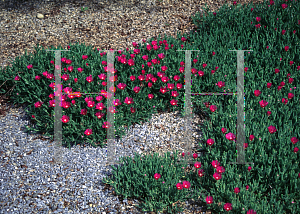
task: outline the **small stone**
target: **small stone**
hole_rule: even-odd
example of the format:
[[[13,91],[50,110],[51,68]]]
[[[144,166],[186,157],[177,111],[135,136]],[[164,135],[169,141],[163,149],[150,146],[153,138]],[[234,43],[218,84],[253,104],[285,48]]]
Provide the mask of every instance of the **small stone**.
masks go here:
[[[43,19],[44,17],[44,15],[39,13],[37,13],[37,18],[39,19]]]

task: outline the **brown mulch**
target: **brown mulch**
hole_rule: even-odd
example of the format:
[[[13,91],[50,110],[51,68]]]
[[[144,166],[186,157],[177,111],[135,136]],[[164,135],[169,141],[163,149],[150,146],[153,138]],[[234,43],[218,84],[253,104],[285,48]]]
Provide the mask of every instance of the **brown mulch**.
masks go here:
[[[13,60],[18,56],[25,54],[25,49],[28,50],[27,54],[34,53],[33,47],[37,44],[41,45],[45,48],[61,45],[64,47],[68,44],[77,41],[84,42],[88,45],[92,45],[103,50],[111,48],[118,49],[132,48],[132,41],[135,40],[147,39],[152,37],[156,38],[159,34],[165,33],[170,36],[176,37],[176,31],[187,32],[195,27],[190,16],[200,11],[202,17],[205,12],[201,9],[206,4],[211,7],[209,11],[217,11],[226,1],[222,0],[211,1],[207,0],[185,0],[169,1],[171,0],[157,1],[149,6],[149,1],[121,0],[112,1],[94,0],[91,1],[87,0],[64,0],[39,1],[33,0],[2,0],[0,3],[0,20],[1,25],[6,25],[1,29],[0,36],[1,42],[0,44],[1,48],[0,61],[2,68],[13,65],[10,62],[10,56]],[[95,32],[100,30],[99,26],[88,28],[89,24],[83,25],[79,27],[72,25],[67,37],[63,38],[44,33],[40,37],[35,36],[37,30],[32,27],[19,25],[17,27],[13,25],[21,20],[27,22],[33,21],[39,23],[36,17],[37,13],[44,13],[44,20],[50,19],[56,17],[62,17],[61,21],[66,26],[70,25],[65,18],[74,19],[74,16],[88,16],[82,20],[92,20],[87,17],[92,16],[97,12],[101,11],[110,12],[111,7],[123,6],[123,13],[128,12],[125,21],[118,23],[109,23],[105,31],[101,31],[101,34]],[[7,88],[5,84],[0,84],[1,91],[4,88],[8,93],[0,96],[0,115],[4,115],[8,110],[4,106],[10,99],[9,94],[13,91],[13,87]],[[88,11],[75,13],[71,16],[62,12],[62,8],[67,6],[69,10],[85,7],[89,7]],[[136,32],[125,30],[133,26],[129,22],[129,18],[138,20],[141,24],[135,27]],[[156,26],[152,26],[160,15],[167,24],[170,19],[169,25]],[[255,4],[263,2],[262,0],[255,0],[253,1],[243,0],[236,3],[246,4],[252,2]],[[144,12],[144,15],[138,14],[132,14],[136,9],[131,10],[133,6]],[[43,33],[50,25],[43,25]],[[110,31],[114,31],[119,36],[115,36]],[[139,32],[143,32],[146,36],[142,36]],[[233,1],[227,2],[232,5]],[[97,35],[93,39],[93,34]],[[108,37],[110,41],[106,41]],[[52,27],[51,28],[55,27],[55,23]],[[157,14],[160,12],[164,14]],[[173,25],[176,26],[175,30]]]

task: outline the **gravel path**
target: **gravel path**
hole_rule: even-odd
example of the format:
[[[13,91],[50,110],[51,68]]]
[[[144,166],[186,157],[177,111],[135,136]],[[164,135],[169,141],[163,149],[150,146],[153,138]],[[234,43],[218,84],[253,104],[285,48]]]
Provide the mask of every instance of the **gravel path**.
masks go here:
[[[138,200],[125,199],[121,196],[116,196],[112,187],[101,182],[103,178],[112,175],[112,170],[110,166],[106,165],[107,157],[107,153],[106,148],[95,148],[88,144],[78,145],[70,149],[62,147],[63,156],[63,160],[62,164],[52,162],[54,151],[50,139],[42,138],[36,138],[39,134],[29,135],[24,132],[24,126],[30,123],[23,106],[22,110],[17,113],[14,107],[4,116],[0,116],[0,213],[114,213],[151,213],[139,210],[133,206],[139,204]],[[145,134],[149,128],[146,123],[139,125],[135,125],[135,128],[130,127],[129,131],[122,140],[116,138],[116,151],[115,160],[119,161],[124,154],[133,158],[135,152],[142,154],[142,149],[148,146],[135,139],[143,139]],[[185,209],[183,213],[203,213],[203,207],[193,204],[190,200],[185,203]],[[116,168],[120,166],[116,164]]]

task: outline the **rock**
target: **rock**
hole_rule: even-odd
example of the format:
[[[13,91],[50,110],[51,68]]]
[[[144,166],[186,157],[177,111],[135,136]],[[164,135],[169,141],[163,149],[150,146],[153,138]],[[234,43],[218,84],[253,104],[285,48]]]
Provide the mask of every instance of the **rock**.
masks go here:
[[[44,15],[39,13],[37,13],[37,18],[39,19],[43,19],[44,17]]]

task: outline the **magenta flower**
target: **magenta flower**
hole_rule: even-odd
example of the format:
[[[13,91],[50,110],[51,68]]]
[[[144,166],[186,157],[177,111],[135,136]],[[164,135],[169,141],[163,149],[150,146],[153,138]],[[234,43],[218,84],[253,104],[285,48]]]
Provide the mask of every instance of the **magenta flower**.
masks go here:
[[[86,132],[85,130],[84,134],[89,135],[93,134],[92,133],[92,129],[86,129]]]
[[[62,122],[64,123],[68,123],[69,121],[69,117],[65,115],[63,115],[61,119]],[[73,99],[73,101],[74,101],[74,100]]]
[[[155,179],[157,180],[162,177],[161,176],[159,173],[155,173],[154,176]]]
[[[234,193],[238,194],[240,191],[240,190],[237,186],[234,190]]]
[[[292,137],[291,140],[292,143],[294,144],[298,142],[299,141],[296,137]]]
[[[179,190],[183,189],[183,185],[181,183],[177,183],[176,186],[178,190],[179,188]]]
[[[217,166],[216,171],[221,174],[225,172],[225,168],[222,166]]]
[[[206,199],[207,204],[212,204],[213,202],[213,197],[211,196],[207,196]]]
[[[208,145],[210,146],[214,144],[214,140],[212,139],[208,139],[207,142]]]
[[[213,176],[216,180],[220,180],[222,177],[222,175],[221,174],[216,172],[216,173],[213,174]]]
[[[226,139],[230,140],[231,141],[232,141],[236,138],[234,134],[233,133],[229,133],[225,135]]]
[[[283,9],[287,8],[289,6],[287,4],[283,4],[281,5]]]
[[[221,131],[224,135],[227,131],[227,129],[226,128],[222,128]]]
[[[194,168],[198,168],[196,169],[201,168],[201,163],[199,162],[195,162],[194,166],[196,167]]]
[[[198,169],[198,174],[200,177],[204,176],[204,171],[205,170],[201,169],[199,171]]]
[[[232,204],[231,203],[227,203],[224,205],[224,209],[227,211],[233,210],[232,209]]]
[[[249,209],[247,212],[247,214],[256,214],[256,213],[253,209]]]
[[[191,188],[190,187],[190,182],[186,181],[181,182],[183,183],[183,187],[187,189]]]

